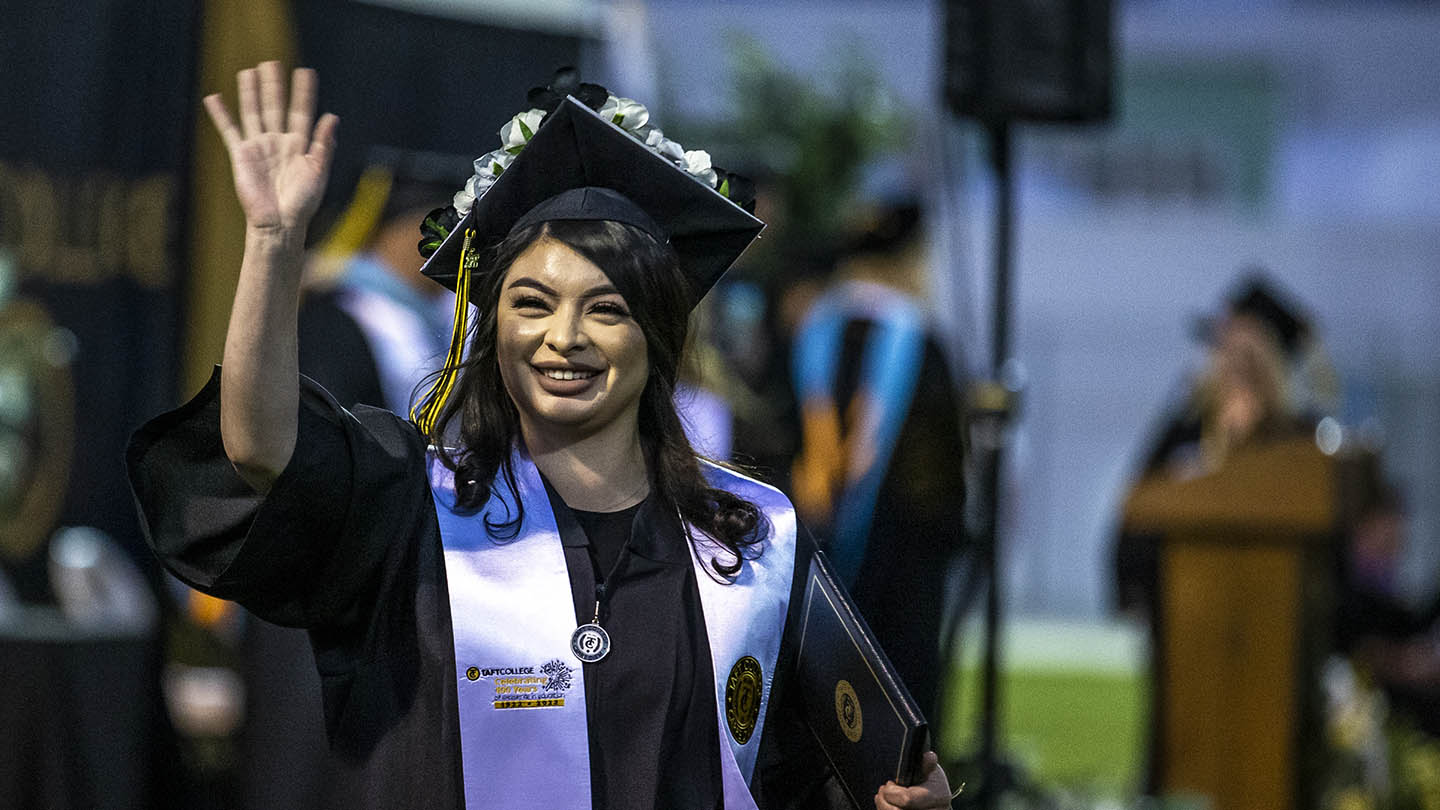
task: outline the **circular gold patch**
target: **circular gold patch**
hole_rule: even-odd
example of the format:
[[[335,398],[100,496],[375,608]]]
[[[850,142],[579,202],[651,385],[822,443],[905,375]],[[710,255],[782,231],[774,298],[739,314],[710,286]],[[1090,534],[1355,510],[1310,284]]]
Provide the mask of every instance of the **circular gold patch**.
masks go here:
[[[726,681],[725,704],[727,724],[733,739],[740,745],[746,744],[756,729],[763,692],[763,676],[758,660],[750,656],[743,656],[733,666]]]
[[[835,690],[835,705],[839,724],[842,731],[851,742],[859,742],[863,732],[863,717],[859,700],[853,688],[849,682],[843,679],[837,682]]]
[[[468,680],[473,681],[478,680],[480,676],[480,670],[476,667],[472,666],[467,669],[465,674]]]

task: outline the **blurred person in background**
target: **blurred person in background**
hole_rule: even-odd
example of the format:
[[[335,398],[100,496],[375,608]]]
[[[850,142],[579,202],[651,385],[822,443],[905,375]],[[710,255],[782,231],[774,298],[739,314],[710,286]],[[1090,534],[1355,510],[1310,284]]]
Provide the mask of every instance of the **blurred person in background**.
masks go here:
[[[1308,320],[1262,275],[1253,271],[1228,295],[1222,315],[1201,325],[1208,348],[1205,368],[1187,390],[1180,404],[1166,417],[1145,455],[1139,479],[1157,472],[1185,479],[1218,470],[1230,454],[1244,446],[1314,434],[1316,417],[1299,409],[1294,396],[1295,371],[1314,340]],[[1114,555],[1117,607],[1124,613],[1149,621],[1156,588],[1156,537],[1122,531]]]
[[[379,409],[340,407],[324,388],[298,377],[294,333],[303,237],[325,185],[338,122],[331,115],[314,122],[315,76],[297,70],[290,102],[278,63],[240,73],[239,126],[216,95],[205,103],[230,152],[249,233],[221,373],[194,401],[138,430],[130,448],[130,473],[155,551],[187,582],[280,621],[308,627],[324,683],[327,727],[355,806],[722,807],[841,806],[807,793],[824,787],[823,767],[774,759],[769,742],[800,734],[783,686],[792,671],[795,596],[810,554],[783,494],[719,467],[701,466],[682,431],[672,398],[689,309],[761,227],[725,196],[743,197],[740,181],[663,137],[642,106],[563,72],[502,130],[502,148],[485,156],[450,208],[426,217],[427,275],[460,291],[450,352],[412,423]],[[949,785],[932,752],[918,787],[878,786],[875,807],[945,807]],[[476,303],[480,324],[469,334],[467,301]]]
[[[964,543],[965,447],[961,400],[947,360],[928,321],[923,301],[927,291],[928,257],[921,208],[917,200],[907,197],[873,204],[857,222],[829,285],[812,298],[795,331],[791,370],[800,408],[802,445],[792,471],[792,490],[798,513],[816,533],[850,587],[862,614],[924,711],[936,717],[941,671],[939,651],[944,585],[953,555]]]
[[[731,397],[744,396],[738,390],[738,384],[727,368],[713,337],[714,319],[703,301],[696,309],[696,317],[692,318],[692,340],[675,394],[675,402],[688,438],[699,454],[714,461],[730,461],[734,451],[735,413]]]
[[[717,284],[712,309],[717,328],[715,341],[719,362],[707,368],[707,379],[717,384],[733,411],[732,454],[764,480],[789,492],[791,466],[798,451],[799,420],[791,384],[791,345],[794,332],[833,266],[833,247],[818,257],[808,244],[796,250],[783,203],[784,181],[764,165],[747,166],[747,175],[756,178],[756,216],[767,223],[764,237],[742,256],[734,272]]]
[[[431,211],[448,201],[468,177],[469,161],[436,154],[377,149],[357,184],[353,197],[318,249],[299,315],[299,370],[321,384],[346,406],[362,403],[406,415],[424,377],[442,362],[448,347],[454,295],[418,273],[423,259],[416,249],[419,223]]]
[[[1382,483],[1379,493],[1360,515],[1348,534],[1342,566],[1342,577],[1337,614],[1337,647],[1384,690],[1394,711],[1411,719],[1430,735],[1440,739],[1440,594],[1418,609],[1407,603],[1400,590],[1400,574],[1409,529],[1403,499],[1394,484]]]

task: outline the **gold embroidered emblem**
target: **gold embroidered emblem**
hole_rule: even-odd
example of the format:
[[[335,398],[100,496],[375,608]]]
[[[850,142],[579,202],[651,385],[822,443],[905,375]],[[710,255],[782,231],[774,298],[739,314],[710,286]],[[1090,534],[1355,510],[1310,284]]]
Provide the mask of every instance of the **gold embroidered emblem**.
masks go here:
[[[725,706],[727,723],[732,738],[740,745],[746,744],[756,729],[763,692],[763,678],[759,661],[751,656],[742,656],[733,666],[726,681]]]
[[[835,706],[840,727],[845,736],[852,742],[859,742],[863,733],[863,717],[859,700],[851,684],[843,679],[837,682],[835,690]]]
[[[462,258],[465,271],[473,273],[478,272],[481,264],[481,250],[470,250],[466,249]]]

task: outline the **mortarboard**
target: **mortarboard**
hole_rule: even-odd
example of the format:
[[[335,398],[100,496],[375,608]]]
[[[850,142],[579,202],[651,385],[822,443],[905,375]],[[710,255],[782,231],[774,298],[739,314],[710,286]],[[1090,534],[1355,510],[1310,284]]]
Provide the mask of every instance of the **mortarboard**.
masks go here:
[[[1263,270],[1253,267],[1234,286],[1225,298],[1223,314],[1200,317],[1196,323],[1197,337],[1208,342],[1212,340],[1218,324],[1226,316],[1242,315],[1252,317],[1271,330],[1286,358],[1293,360],[1311,336],[1311,326],[1308,319],[1283,291],[1267,278]]]
[[[1216,331],[1226,316],[1247,316],[1257,320],[1272,332],[1287,360],[1295,360],[1310,338],[1310,321],[1285,293],[1258,267],[1250,267],[1225,296],[1224,307],[1219,313],[1203,314],[1195,319],[1194,336],[1206,343],[1214,342]]]
[[[1281,299],[1281,293],[1263,278],[1257,275],[1249,278],[1238,287],[1227,300],[1228,312],[1237,315],[1248,315],[1257,319],[1273,330],[1286,354],[1292,357],[1310,332],[1309,322],[1298,311],[1294,305]]]
[[[548,114],[522,150],[451,232],[422,268],[422,274],[455,291],[465,235],[472,232],[470,250],[485,249],[502,241],[516,225],[556,219],[615,220],[639,227],[673,248],[692,287],[692,303],[697,303],[763,228],[763,223],[740,206],[572,97],[565,97],[553,113]]]

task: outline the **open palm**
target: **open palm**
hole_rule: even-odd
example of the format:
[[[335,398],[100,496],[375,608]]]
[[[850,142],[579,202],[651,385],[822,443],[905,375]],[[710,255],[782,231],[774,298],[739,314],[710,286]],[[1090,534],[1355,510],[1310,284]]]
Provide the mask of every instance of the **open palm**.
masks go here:
[[[307,227],[323,195],[333,154],[338,118],[328,113],[314,124],[317,84],[313,70],[295,69],[288,99],[283,73],[278,62],[265,62],[255,69],[242,70],[238,75],[240,126],[236,125],[218,94],[205,97],[204,104],[230,155],[237,195],[250,228],[293,229]]]

